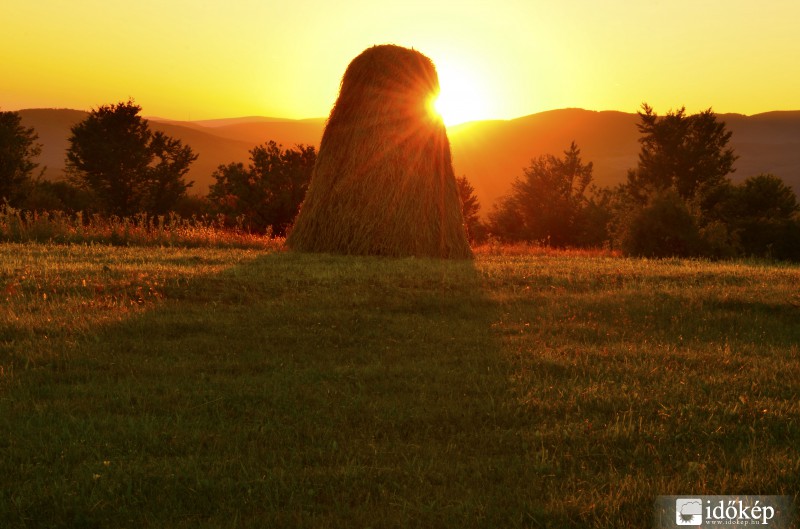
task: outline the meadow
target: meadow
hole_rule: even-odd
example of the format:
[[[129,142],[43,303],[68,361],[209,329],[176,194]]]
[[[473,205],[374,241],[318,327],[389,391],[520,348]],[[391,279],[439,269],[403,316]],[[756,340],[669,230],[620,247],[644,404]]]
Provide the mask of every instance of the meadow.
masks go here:
[[[605,254],[536,251],[495,246],[480,249],[473,261],[371,258],[291,253],[274,245],[233,247],[113,246],[90,241],[79,243],[0,243],[0,528],[439,527],[650,527],[657,494],[798,494],[800,486],[800,267],[766,263],[629,259]]]

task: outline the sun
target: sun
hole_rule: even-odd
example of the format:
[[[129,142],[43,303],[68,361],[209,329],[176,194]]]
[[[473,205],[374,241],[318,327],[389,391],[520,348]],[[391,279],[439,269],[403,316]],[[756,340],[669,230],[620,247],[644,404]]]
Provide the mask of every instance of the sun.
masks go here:
[[[446,126],[452,126],[466,122],[489,118],[488,98],[482,85],[477,79],[475,75],[468,71],[457,66],[445,64],[437,65],[440,87],[440,92],[438,96],[433,102],[434,109],[441,117]]]

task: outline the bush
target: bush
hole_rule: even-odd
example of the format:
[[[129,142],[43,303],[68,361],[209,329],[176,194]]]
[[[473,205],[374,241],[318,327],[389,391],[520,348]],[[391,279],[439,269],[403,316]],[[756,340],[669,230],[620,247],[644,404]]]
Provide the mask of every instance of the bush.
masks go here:
[[[708,257],[717,258],[731,258],[735,257],[741,253],[741,245],[738,237],[736,233],[731,231],[729,225],[721,221],[716,220],[711,222],[699,230],[702,248],[702,254]]]
[[[22,209],[42,212],[47,211],[59,211],[71,214],[81,211],[85,213],[93,213],[96,200],[92,193],[86,190],[75,186],[65,181],[54,181],[38,180],[31,183],[29,192],[21,204]]]
[[[687,257],[699,255],[701,246],[700,233],[695,219],[685,203],[675,190],[666,190],[652,196],[646,205],[629,216],[625,225],[622,243],[623,250],[628,254],[649,257]]]

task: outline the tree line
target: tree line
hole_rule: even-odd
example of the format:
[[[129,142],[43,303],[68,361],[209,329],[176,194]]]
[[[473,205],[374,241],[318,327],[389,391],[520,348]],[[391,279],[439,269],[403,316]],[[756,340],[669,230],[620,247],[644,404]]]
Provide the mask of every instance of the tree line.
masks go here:
[[[489,212],[485,221],[479,216],[481,206],[466,175],[457,179],[467,233],[472,242],[480,243],[492,238],[505,242],[527,242],[559,247],[609,247],[633,255],[653,257],[680,256],[726,257],[751,256],[800,261],[800,206],[793,190],[774,174],[758,174],[734,185],[730,177],[737,156],[728,145],[732,134],[710,109],[690,116],[683,108],[660,116],[645,103],[638,113],[641,146],[637,166],[628,171],[626,181],[615,187],[597,187],[593,181],[593,163],[584,161],[575,141],[559,156],[551,154],[536,157]],[[214,182],[206,196],[191,196],[186,192],[194,184],[185,178],[197,155],[179,140],[150,129],[148,121],[140,116],[141,108],[131,100],[98,107],[72,128],[66,158],[66,180],[53,182],[41,179],[35,159],[42,151],[35,130],[23,126],[17,112],[0,112],[0,201],[15,207],[37,210],[79,211],[123,217],[144,213],[155,216],[175,212],[183,216],[215,216],[230,226],[282,236],[290,229],[307,189],[316,159],[315,147],[300,145],[287,149],[271,140],[250,150],[249,162],[220,165],[212,174]]]
[[[537,242],[558,247],[586,247],[609,246],[631,255],[654,257],[678,256],[720,258],[743,256],[765,257],[783,260],[800,260],[800,207],[795,193],[781,178],[772,174],[752,175],[736,185],[731,179],[737,157],[728,144],[732,134],[710,109],[689,116],[683,108],[660,116],[645,103],[639,113],[640,150],[637,167],[628,170],[626,182],[612,188],[600,188],[592,184],[592,162],[583,162],[578,146],[573,142],[560,158],[549,154],[535,159],[512,184],[510,192],[500,199],[489,214],[485,231],[507,242]]]
[[[214,183],[206,196],[190,196],[187,191],[194,183],[185,179],[191,165],[198,157],[188,145],[159,131],[152,131],[147,120],[140,116],[141,107],[131,100],[92,109],[86,119],[72,127],[65,162],[67,179],[53,182],[42,179],[34,159],[42,152],[34,129],[22,126],[20,114],[13,112],[0,112],[0,205],[4,202],[13,207],[31,210],[55,210],[122,217],[130,217],[143,213],[150,216],[160,216],[175,212],[184,217],[213,216],[228,225],[253,232],[283,236],[291,225],[305,194],[316,159],[315,147],[301,145],[286,149],[272,141],[250,149],[250,164],[234,163],[219,166],[213,173]]]

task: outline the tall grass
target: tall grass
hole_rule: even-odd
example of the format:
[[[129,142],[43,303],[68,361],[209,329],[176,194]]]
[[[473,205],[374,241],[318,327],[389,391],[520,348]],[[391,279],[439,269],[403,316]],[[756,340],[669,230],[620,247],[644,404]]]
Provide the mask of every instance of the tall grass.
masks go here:
[[[502,256],[509,257],[513,256],[540,257],[544,256],[559,257],[585,258],[608,257],[621,257],[621,251],[600,247],[596,248],[560,248],[548,246],[543,244],[522,242],[516,243],[503,243],[493,237],[487,242],[474,246],[473,251],[476,256],[495,257]]]
[[[144,214],[123,218],[113,216],[109,218],[97,214],[86,216],[81,212],[71,215],[58,211],[50,212],[23,211],[6,205],[0,205],[0,242],[26,243],[30,242],[84,244],[109,244],[115,246],[164,246],[275,249],[283,247],[284,239],[273,237],[271,232],[262,235],[250,233],[243,229],[241,221],[235,228],[227,228],[221,218],[182,218],[176,213],[155,216]]]

